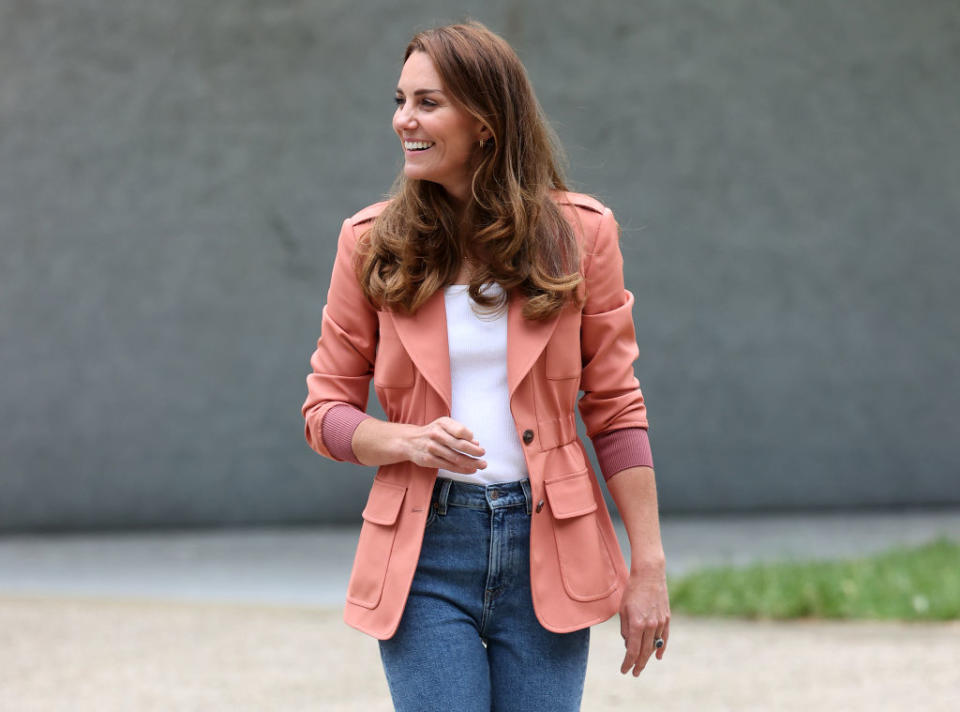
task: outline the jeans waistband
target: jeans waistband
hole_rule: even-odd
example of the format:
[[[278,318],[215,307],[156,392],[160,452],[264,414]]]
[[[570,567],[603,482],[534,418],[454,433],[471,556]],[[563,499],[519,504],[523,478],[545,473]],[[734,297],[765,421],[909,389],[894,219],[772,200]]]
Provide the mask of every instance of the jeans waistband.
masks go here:
[[[434,489],[433,499],[437,504],[439,514],[445,515],[449,506],[455,506],[490,510],[521,506],[525,508],[527,515],[532,513],[532,496],[528,479],[512,482],[498,483],[487,485],[471,484],[444,478],[437,478]]]

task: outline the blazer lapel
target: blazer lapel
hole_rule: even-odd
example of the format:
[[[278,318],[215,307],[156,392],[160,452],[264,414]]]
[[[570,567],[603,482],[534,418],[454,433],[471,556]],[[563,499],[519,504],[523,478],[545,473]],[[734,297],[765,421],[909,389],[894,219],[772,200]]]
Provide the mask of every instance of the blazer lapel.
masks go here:
[[[417,368],[443,400],[449,413],[452,402],[449,351],[444,290],[439,288],[414,315],[407,315],[396,312],[387,312],[394,323],[401,342]],[[560,313],[549,319],[541,321],[526,321],[521,314],[528,299],[513,289],[508,302],[507,327],[507,375],[510,398],[542,352],[557,326]]]
[[[452,403],[450,370],[444,290],[439,288],[421,307],[414,315],[407,315],[389,310],[388,315],[393,319],[399,339],[416,367],[444,401],[449,413]]]
[[[529,298],[519,294],[517,290],[513,290],[510,297],[508,311],[507,366],[509,395],[511,399],[515,390],[538,358],[555,330],[559,320],[560,311],[548,320],[530,321],[523,318],[522,311]]]

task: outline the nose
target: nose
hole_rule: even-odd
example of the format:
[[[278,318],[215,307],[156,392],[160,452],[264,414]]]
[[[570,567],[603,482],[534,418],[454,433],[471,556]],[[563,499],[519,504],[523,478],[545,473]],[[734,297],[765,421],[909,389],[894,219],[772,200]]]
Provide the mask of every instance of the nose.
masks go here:
[[[410,127],[416,124],[415,123],[413,110],[408,108],[408,104],[405,103],[397,107],[395,119],[397,125],[403,127]]]

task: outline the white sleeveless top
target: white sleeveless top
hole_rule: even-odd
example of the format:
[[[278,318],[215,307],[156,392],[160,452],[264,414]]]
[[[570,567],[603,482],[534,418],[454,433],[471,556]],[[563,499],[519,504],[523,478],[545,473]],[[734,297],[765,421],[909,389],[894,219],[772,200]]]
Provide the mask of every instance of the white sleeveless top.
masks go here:
[[[451,417],[469,428],[485,452],[482,459],[486,460],[487,468],[471,474],[454,473],[440,467],[437,476],[475,484],[489,484],[522,480],[528,476],[521,443],[517,434],[509,406],[509,394],[507,378],[507,310],[505,306],[495,313],[474,312],[467,285],[452,285],[445,288],[445,299],[452,394]],[[485,287],[484,292],[494,295],[502,293],[500,285],[492,283]]]

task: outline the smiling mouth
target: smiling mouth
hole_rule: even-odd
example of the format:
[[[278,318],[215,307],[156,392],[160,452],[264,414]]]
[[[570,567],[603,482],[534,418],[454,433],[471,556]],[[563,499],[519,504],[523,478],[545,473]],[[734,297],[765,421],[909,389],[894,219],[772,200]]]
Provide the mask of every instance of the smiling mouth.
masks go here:
[[[417,152],[426,150],[433,146],[435,142],[423,141],[404,141],[403,144],[406,151]]]

